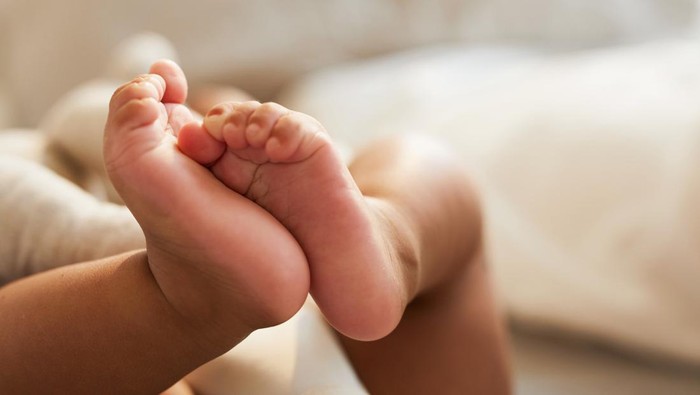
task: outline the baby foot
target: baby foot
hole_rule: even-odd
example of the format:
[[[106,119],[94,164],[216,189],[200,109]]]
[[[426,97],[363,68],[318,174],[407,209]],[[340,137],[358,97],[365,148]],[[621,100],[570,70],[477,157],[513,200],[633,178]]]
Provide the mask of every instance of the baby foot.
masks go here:
[[[202,127],[189,126],[183,129],[179,136],[179,147],[183,152],[203,165],[207,165],[215,176],[231,189],[260,205],[286,226],[299,242],[309,262],[311,274],[311,293],[330,324],[346,336],[362,340],[374,340],[389,334],[399,322],[408,298],[398,269],[393,263],[389,245],[381,236],[375,210],[365,200],[321,124],[309,116],[289,110],[275,103],[242,102],[220,104],[209,111]]]
[[[112,97],[109,116],[105,129],[104,157],[107,171],[117,190],[140,224],[146,237],[149,265],[166,298],[183,314],[221,328],[230,337],[231,327],[253,329],[283,322],[297,312],[308,294],[309,272],[305,256],[293,236],[269,213],[224,185],[207,169],[183,154],[177,147],[176,134],[194,117],[184,105],[187,87],[184,73],[173,62],[161,61],[152,65],[151,74],[141,76],[119,88]]]

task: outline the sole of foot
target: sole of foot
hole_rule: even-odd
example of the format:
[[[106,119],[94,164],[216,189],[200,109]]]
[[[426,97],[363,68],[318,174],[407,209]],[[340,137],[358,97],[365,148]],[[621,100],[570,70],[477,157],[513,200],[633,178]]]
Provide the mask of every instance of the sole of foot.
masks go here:
[[[407,303],[407,294],[391,242],[382,230],[380,208],[362,195],[322,125],[310,116],[289,110],[275,103],[260,103],[252,101],[223,103],[211,109],[200,126],[192,124],[182,130],[178,138],[179,149],[199,163],[208,167],[215,176],[231,189],[254,202],[277,218],[297,239],[308,259],[311,275],[311,293],[329,323],[342,334],[358,340],[375,340],[385,336],[397,326]]]
[[[140,224],[146,237],[149,265],[157,282],[172,305],[186,315],[219,327],[224,332],[235,326],[251,329],[278,324],[290,318],[303,304],[309,289],[309,270],[305,255],[294,237],[268,212],[225,185],[207,168],[183,153],[177,146],[177,134],[196,125],[192,113],[183,105],[187,92],[187,84],[183,71],[171,61],[158,61],[152,67],[150,73],[139,77],[119,88],[112,97],[109,116],[105,131],[104,155],[107,171],[115,187]]]

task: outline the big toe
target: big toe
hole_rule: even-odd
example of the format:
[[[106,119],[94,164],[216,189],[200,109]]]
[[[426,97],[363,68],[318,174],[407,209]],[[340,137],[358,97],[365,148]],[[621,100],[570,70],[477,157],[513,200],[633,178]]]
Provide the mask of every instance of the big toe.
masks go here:
[[[111,98],[109,114],[105,130],[104,156],[107,167],[120,160],[135,147],[149,147],[161,140],[162,135],[157,128],[143,128],[158,121],[161,115],[160,101],[166,89],[164,80],[161,76],[154,74],[146,74],[138,77],[117,89]]]
[[[200,164],[207,166],[219,159],[226,149],[225,143],[221,142],[210,135],[201,123],[197,122],[190,122],[181,128],[178,135],[178,146],[183,153]]]
[[[174,61],[163,59],[153,63],[150,69],[150,73],[159,75],[163,78],[167,87],[163,95],[162,100],[165,103],[176,103],[181,104],[185,102],[188,92],[188,87],[186,77],[183,70]]]

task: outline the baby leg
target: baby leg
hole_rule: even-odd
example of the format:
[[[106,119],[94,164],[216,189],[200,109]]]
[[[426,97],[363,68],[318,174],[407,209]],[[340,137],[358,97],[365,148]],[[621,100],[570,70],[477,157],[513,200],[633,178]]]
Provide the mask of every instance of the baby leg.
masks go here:
[[[328,321],[338,332],[361,378],[372,392],[446,392],[507,393],[509,388],[508,369],[503,329],[491,297],[487,274],[481,259],[481,218],[473,187],[466,179],[457,160],[439,146],[423,138],[386,141],[362,153],[348,171],[324,129],[316,120],[273,103],[244,102],[221,104],[210,111],[204,121],[205,128],[184,128],[179,136],[179,147],[187,155],[210,168],[215,176],[231,189],[247,197],[271,213],[296,237],[308,258],[311,275],[311,293]],[[368,343],[353,340],[381,340]]]
[[[462,172],[460,163],[447,151],[426,138],[412,137],[393,139],[376,144],[360,153],[349,168],[363,195],[382,208],[386,222],[385,231],[405,252],[401,260],[414,276],[411,299],[397,328],[388,336],[373,342],[362,342],[338,335],[359,376],[371,393],[406,393],[505,394],[510,392],[509,364],[503,323],[494,304],[488,271],[482,256],[481,215],[474,187]]]
[[[253,330],[285,321],[300,308],[308,292],[308,265],[300,247],[288,231],[267,212],[222,184],[209,170],[184,155],[176,146],[175,133],[194,117],[183,104],[188,86],[181,70],[170,61],[154,63],[151,74],[141,76],[117,89],[111,100],[109,117],[105,129],[104,153],[106,169],[115,186],[143,230],[147,250],[61,268],[25,278],[0,288],[0,361],[11,361],[0,372],[0,393],[155,393],[166,389],[186,373],[236,345]]]

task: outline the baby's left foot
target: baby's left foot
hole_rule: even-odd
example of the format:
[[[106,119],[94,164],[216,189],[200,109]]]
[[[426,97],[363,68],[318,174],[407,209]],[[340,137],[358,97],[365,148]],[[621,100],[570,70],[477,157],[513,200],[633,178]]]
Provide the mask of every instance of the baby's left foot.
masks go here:
[[[311,274],[311,293],[330,324],[346,336],[362,340],[374,340],[389,334],[401,319],[409,294],[393,244],[380,229],[385,223],[374,206],[369,204],[356,185],[325,130],[315,119],[273,103],[244,102],[221,104],[210,110],[205,119],[203,128],[184,128],[180,134],[178,144],[183,152],[200,163],[208,166],[215,176],[230,188],[256,202],[286,226],[299,242],[308,258]]]

